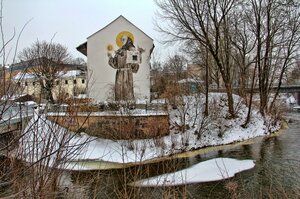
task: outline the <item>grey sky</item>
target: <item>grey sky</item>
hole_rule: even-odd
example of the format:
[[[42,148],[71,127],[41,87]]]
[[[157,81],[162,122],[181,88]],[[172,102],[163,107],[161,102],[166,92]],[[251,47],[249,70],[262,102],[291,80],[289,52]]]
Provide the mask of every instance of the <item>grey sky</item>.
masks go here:
[[[112,21],[121,14],[154,39],[158,52],[159,46],[155,39],[160,36],[154,29],[153,20],[156,8],[156,6],[153,0],[68,0],[3,0],[3,27],[5,31],[5,35],[6,41],[11,36],[15,27],[17,34],[28,20],[32,19],[21,36],[18,50],[31,45],[36,39],[50,41],[55,34],[54,42],[57,42],[67,46],[71,54],[75,57],[85,57],[75,50],[77,46],[86,41],[86,38]]]

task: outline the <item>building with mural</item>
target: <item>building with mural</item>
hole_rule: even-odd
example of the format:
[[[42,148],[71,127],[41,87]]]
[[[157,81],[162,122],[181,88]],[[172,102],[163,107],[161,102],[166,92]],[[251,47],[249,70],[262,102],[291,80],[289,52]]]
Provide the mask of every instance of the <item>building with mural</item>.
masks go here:
[[[87,56],[88,68],[88,97],[95,99],[97,102],[110,101],[125,101],[146,100],[150,100],[150,59],[151,53],[154,47],[153,43],[153,39],[129,21],[124,16],[120,16],[100,30],[88,37],[86,42],[77,47],[77,50]]]

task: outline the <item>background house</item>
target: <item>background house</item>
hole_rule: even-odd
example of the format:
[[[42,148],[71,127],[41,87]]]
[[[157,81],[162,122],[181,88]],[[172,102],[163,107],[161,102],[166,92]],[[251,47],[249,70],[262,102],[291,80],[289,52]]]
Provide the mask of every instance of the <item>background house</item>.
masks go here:
[[[56,101],[61,95],[65,98],[71,97],[75,97],[86,93],[87,82],[86,73],[86,66],[82,65],[65,64],[58,73],[54,83],[53,82],[54,86],[52,92]],[[11,74],[13,82],[17,85],[17,93],[15,94],[22,95],[31,95],[37,98],[43,98],[42,93],[42,85],[41,87],[42,80],[38,78],[32,68],[33,66],[28,66],[25,62],[21,62],[11,66],[9,70]]]

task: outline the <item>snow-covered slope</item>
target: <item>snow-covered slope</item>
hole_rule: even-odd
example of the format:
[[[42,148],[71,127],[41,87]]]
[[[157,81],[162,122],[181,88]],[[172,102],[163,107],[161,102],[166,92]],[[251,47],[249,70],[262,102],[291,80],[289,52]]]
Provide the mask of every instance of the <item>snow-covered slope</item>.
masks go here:
[[[58,157],[64,156],[64,162],[58,165],[68,169],[90,169],[73,163],[77,161],[91,160],[121,163],[134,163],[187,151],[203,147],[210,146],[221,145],[244,140],[268,134],[280,128],[280,123],[272,123],[270,118],[263,118],[256,109],[252,113],[252,118],[247,128],[241,127],[245,120],[247,112],[247,108],[239,97],[235,95],[235,105],[238,117],[234,119],[227,119],[226,95],[222,94],[210,94],[210,117],[203,117],[203,112],[204,96],[194,96],[184,97],[180,106],[175,109],[169,109],[170,121],[170,135],[159,138],[136,140],[117,140],[117,141],[93,137],[84,133],[78,134],[69,131],[46,119],[47,117],[35,115],[29,123],[24,132],[26,136],[23,137],[21,149],[27,153],[23,158],[27,161],[32,162],[37,161],[46,156],[52,158],[51,164],[57,168]],[[45,153],[45,148],[47,148],[50,142],[54,151]]]

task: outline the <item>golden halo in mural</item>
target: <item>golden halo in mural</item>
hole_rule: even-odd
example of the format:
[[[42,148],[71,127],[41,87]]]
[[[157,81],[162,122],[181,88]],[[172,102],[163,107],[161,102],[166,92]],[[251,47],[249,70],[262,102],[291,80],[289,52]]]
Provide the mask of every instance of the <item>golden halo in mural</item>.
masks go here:
[[[116,42],[117,46],[121,48],[123,46],[122,39],[123,36],[127,36],[127,37],[131,38],[131,39],[134,44],[134,37],[132,33],[127,31],[123,31],[119,33],[116,38]]]
[[[108,52],[109,51],[112,51],[113,49],[113,45],[112,44],[108,44],[106,48]]]

